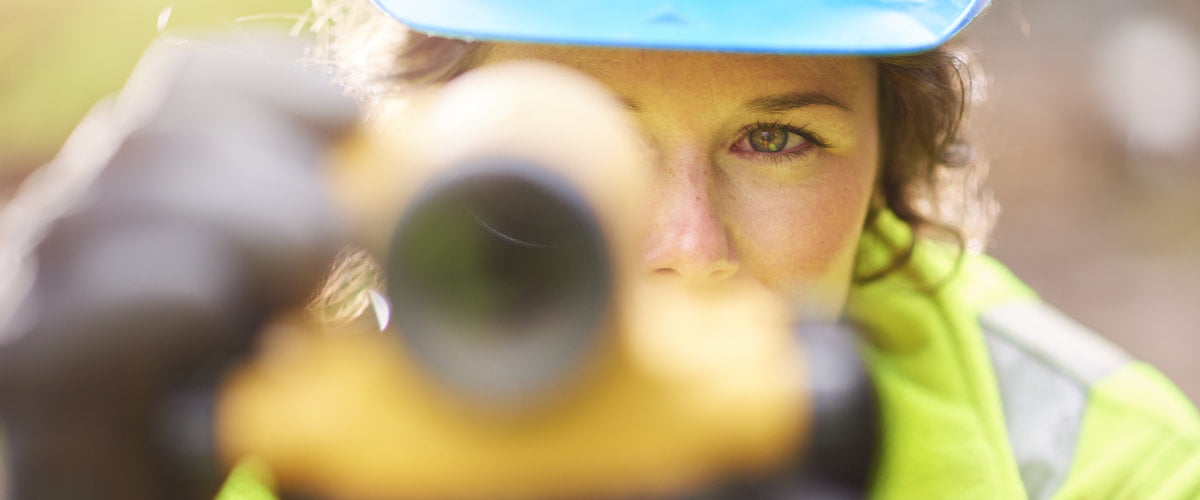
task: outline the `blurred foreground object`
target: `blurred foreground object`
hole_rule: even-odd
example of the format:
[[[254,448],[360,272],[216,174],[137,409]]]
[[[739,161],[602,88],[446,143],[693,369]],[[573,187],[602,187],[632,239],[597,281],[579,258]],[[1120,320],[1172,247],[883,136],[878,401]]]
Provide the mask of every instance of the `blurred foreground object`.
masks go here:
[[[786,305],[768,292],[750,286],[698,291],[644,274],[639,260],[649,160],[615,99],[591,81],[562,68],[532,63],[509,63],[473,70],[416,103],[412,120],[377,144],[396,148],[392,153],[369,153],[362,142],[349,149],[334,175],[340,196],[373,254],[385,256],[392,327],[384,329],[369,316],[345,326],[325,326],[298,314],[270,326],[258,357],[231,377],[219,405],[218,436],[227,458],[254,457],[266,464],[285,488],[329,498],[666,498],[703,492],[741,498],[756,491],[780,494],[804,488],[800,458],[810,451],[812,463],[837,462],[851,483],[864,479],[874,445],[873,420],[850,418],[870,410],[870,389],[849,334],[840,330],[815,342],[823,374],[843,380],[824,384],[819,406],[838,415],[819,415],[829,447],[808,449],[813,424],[810,366]],[[839,458],[821,454],[857,447]]]
[[[0,348],[0,396],[15,499],[96,498],[150,499],[212,497],[223,473],[205,452],[213,446],[204,411],[221,369],[249,348],[260,322],[274,310],[303,300],[325,272],[340,240],[340,229],[323,182],[324,146],[356,123],[356,107],[326,84],[321,74],[290,65],[302,55],[297,41],[241,34],[230,39],[158,44],[148,53],[118,99],[98,105],[54,163],[32,178],[4,216],[4,263],[21,265],[7,279],[0,305],[8,305]]]

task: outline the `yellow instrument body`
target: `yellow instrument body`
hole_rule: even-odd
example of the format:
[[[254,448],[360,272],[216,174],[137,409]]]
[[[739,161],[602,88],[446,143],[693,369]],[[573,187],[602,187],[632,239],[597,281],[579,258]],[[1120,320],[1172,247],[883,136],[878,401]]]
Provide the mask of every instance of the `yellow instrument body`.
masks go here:
[[[364,247],[380,256],[391,226],[422,183],[459,161],[489,155],[518,155],[551,167],[581,190],[594,209],[610,245],[615,295],[599,342],[577,370],[536,401],[503,409],[482,405],[448,387],[425,369],[397,334],[364,317],[343,325],[324,324],[303,311],[286,315],[267,327],[257,355],[228,377],[218,405],[217,432],[221,451],[230,462],[252,456],[268,465],[281,485],[338,498],[535,498],[640,496],[688,491],[728,476],[761,474],[786,465],[801,449],[808,422],[802,354],[791,333],[790,312],[776,296],[750,284],[730,283],[717,290],[691,288],[643,271],[638,260],[651,165],[624,110],[598,85],[570,71],[537,63],[507,63],[475,70],[413,102],[405,120],[388,129],[350,139],[338,156],[330,180]]]

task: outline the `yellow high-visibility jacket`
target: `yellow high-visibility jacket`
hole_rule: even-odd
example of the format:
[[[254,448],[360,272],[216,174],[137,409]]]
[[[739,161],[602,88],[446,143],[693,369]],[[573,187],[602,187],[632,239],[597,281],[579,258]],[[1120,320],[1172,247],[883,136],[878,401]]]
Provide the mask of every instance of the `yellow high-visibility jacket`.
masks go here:
[[[1124,353],[1046,305],[1004,267],[987,256],[965,254],[931,241],[918,241],[910,265],[879,280],[853,289],[847,314],[866,328],[865,351],[880,397],[882,448],[871,496],[881,498],[1059,498],[1200,499],[1200,415],[1188,399],[1151,366],[1129,359]],[[883,265],[912,239],[910,228],[885,211],[874,221],[860,248],[859,270]]]

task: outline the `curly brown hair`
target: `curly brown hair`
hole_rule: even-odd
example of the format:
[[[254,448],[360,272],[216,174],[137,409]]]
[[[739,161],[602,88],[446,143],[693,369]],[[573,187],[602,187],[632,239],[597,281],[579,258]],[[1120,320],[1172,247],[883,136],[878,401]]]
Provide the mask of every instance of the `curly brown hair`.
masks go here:
[[[973,85],[972,70],[963,53],[940,47],[927,52],[874,58],[879,74],[879,113],[881,141],[880,173],[877,182],[876,194],[879,206],[873,206],[865,225],[869,228],[880,208],[885,207],[920,235],[948,237],[964,250],[969,242],[981,239],[990,227],[995,208],[989,196],[979,188],[986,169],[965,135],[966,119]],[[858,282],[872,281],[905,264],[911,256],[915,242],[913,238],[906,247],[900,249],[891,263],[876,271],[855,277]]]

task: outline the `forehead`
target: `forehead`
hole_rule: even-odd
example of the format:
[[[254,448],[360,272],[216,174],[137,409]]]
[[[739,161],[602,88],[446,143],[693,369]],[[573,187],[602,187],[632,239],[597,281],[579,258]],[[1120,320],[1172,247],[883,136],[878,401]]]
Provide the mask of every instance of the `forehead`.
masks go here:
[[[522,59],[538,59],[571,67],[596,77],[625,98],[654,97],[645,95],[665,91],[677,94],[692,91],[740,99],[791,91],[819,91],[828,94],[842,102],[851,103],[873,95],[875,91],[875,65],[870,59],[863,57],[827,57],[647,50],[549,45],[500,43],[488,50],[487,61]]]

